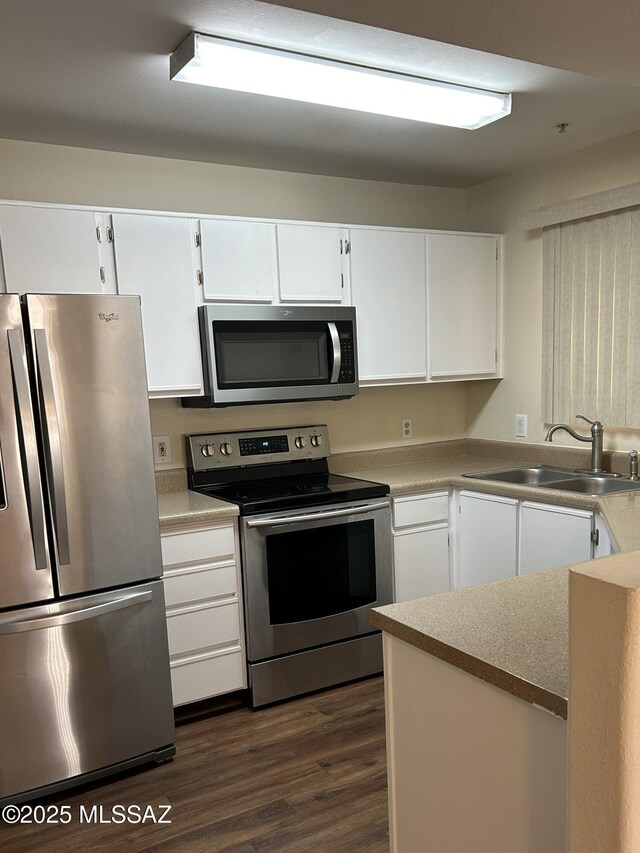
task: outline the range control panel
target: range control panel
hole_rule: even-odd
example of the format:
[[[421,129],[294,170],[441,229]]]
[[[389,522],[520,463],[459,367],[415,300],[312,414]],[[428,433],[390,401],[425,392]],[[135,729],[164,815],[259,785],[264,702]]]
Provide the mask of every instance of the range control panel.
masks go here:
[[[294,427],[265,430],[199,434],[186,436],[188,466],[197,472],[220,467],[234,467],[267,463],[323,458],[330,456],[328,429],[326,425]]]

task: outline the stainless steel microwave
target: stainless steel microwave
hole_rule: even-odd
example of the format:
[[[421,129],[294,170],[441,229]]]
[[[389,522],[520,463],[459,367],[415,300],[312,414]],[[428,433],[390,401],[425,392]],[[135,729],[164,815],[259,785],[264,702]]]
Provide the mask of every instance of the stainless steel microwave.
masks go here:
[[[248,404],[348,398],[358,393],[356,321],[355,307],[220,305],[210,304],[198,308],[203,364],[205,397],[189,397],[182,400],[184,407],[219,407]]]

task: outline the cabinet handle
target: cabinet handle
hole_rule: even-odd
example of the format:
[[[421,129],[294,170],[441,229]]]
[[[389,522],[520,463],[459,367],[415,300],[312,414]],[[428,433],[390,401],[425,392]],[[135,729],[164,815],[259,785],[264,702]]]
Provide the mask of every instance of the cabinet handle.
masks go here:
[[[201,246],[201,237],[200,233],[196,232],[195,233],[194,235],[195,245],[197,248]]]
[[[204,282],[204,278],[203,273],[201,270],[197,270],[197,283],[202,286]]]
[[[97,240],[100,244],[102,241],[101,227],[98,224],[98,226],[96,226],[96,234]]]
[[[105,270],[103,266],[101,266],[100,269],[100,279],[102,283],[105,283],[106,279]]]
[[[350,240],[346,240],[345,243],[345,254],[349,254],[351,250],[351,245]]]
[[[340,254],[343,254],[343,240],[344,239],[340,238]]]

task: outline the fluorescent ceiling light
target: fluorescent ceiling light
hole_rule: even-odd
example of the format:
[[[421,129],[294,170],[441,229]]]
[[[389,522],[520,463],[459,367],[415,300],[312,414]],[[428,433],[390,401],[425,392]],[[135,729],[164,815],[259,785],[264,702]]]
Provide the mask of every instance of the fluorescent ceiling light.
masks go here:
[[[467,87],[240,42],[193,32],[171,56],[171,79],[226,89],[276,97],[461,128],[476,129],[511,113],[511,95]]]

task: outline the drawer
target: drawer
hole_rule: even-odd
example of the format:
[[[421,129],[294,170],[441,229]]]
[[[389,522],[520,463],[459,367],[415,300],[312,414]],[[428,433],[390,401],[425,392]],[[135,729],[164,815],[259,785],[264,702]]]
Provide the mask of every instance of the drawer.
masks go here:
[[[180,533],[164,532],[161,539],[163,566],[168,566],[201,562],[205,562],[218,559],[233,559],[235,555],[235,549],[234,524],[213,528],[208,528]]]
[[[237,601],[222,605],[198,606],[191,608],[184,608],[174,613],[167,612],[167,626],[170,655],[178,655],[198,650],[239,643],[240,633],[239,608]]]
[[[203,567],[197,567],[165,570],[164,579],[165,599],[167,607],[208,599],[218,598],[224,596],[232,596],[237,594],[237,572],[235,563],[231,562],[213,568]]]
[[[246,687],[246,670],[244,656],[238,646],[228,649],[171,662],[171,680],[174,706],[180,705],[219,695]]]
[[[437,522],[448,521],[449,509],[449,496],[447,491],[429,494],[401,496],[393,499],[393,523],[395,528],[427,524]]]

